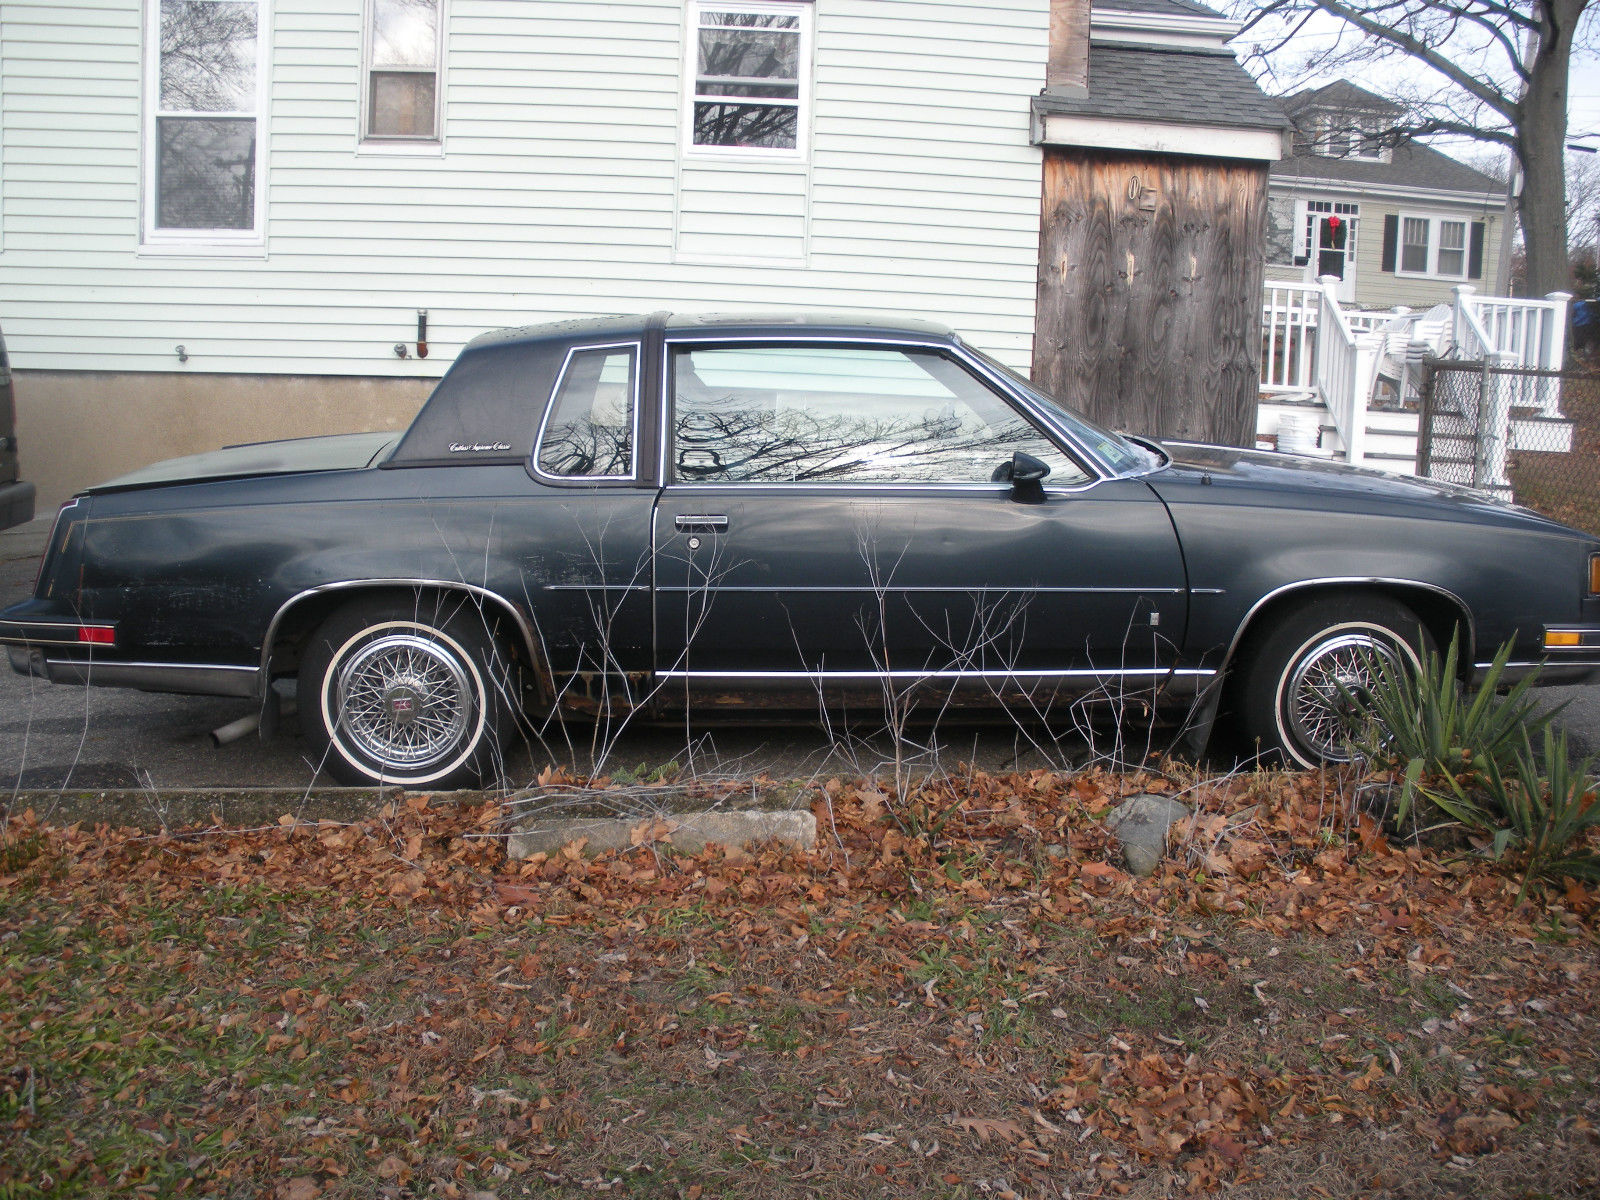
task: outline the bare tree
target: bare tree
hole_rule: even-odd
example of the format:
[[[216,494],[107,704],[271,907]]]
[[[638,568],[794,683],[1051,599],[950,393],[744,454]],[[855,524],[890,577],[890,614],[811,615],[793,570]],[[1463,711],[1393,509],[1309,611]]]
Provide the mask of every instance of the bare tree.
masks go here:
[[[1448,133],[1503,147],[1513,155],[1524,181],[1517,208],[1526,248],[1526,290],[1535,295],[1566,288],[1569,278],[1563,168],[1570,67],[1574,50],[1595,40],[1589,0],[1234,0],[1233,9],[1257,44],[1253,55],[1284,85],[1335,71],[1364,72],[1369,80],[1374,67],[1401,66],[1389,94],[1405,112],[1381,137],[1391,144],[1413,137]],[[1309,54],[1295,52],[1328,16],[1337,22],[1332,40]]]
[[[1577,288],[1585,297],[1600,298],[1600,153],[1571,153],[1567,163],[1567,225],[1573,276]]]

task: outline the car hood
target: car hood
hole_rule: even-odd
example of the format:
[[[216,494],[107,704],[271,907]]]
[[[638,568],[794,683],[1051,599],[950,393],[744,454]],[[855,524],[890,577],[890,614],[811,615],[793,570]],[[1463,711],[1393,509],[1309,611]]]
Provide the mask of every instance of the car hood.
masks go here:
[[[1535,525],[1571,533],[1566,526],[1480,490],[1441,481],[1377,471],[1310,457],[1194,443],[1164,442],[1155,443],[1171,460],[1170,466],[1147,479],[1160,493],[1164,476],[1217,483],[1295,498],[1298,503],[1333,509],[1370,506],[1391,512],[1402,507],[1448,509],[1454,519],[1472,513],[1489,524]]]
[[[96,492],[204,480],[302,472],[359,469],[376,463],[401,436],[398,432],[377,432],[313,437],[229,446],[219,450],[157,462],[87,489]]]

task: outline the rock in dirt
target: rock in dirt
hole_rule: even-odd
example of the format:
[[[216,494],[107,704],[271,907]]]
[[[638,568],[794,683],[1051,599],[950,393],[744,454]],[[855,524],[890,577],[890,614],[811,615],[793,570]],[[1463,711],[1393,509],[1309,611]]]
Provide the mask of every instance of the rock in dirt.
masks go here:
[[[1105,823],[1121,844],[1127,868],[1133,874],[1145,876],[1154,872],[1164,858],[1168,832],[1173,824],[1192,815],[1192,810],[1184,804],[1169,797],[1150,794],[1141,794],[1130,797],[1107,815]]]

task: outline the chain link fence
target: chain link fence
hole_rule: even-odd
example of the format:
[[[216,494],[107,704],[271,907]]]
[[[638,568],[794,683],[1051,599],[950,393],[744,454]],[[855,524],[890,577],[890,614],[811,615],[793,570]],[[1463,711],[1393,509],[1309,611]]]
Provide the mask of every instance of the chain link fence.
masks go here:
[[[1600,373],[1555,372],[1494,367],[1479,363],[1432,361],[1426,365],[1421,391],[1419,475],[1488,490],[1578,528],[1600,535]]]

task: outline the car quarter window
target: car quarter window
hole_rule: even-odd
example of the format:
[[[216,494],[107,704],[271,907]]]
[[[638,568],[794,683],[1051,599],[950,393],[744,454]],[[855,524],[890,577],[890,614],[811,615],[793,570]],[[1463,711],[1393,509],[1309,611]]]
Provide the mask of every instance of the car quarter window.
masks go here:
[[[637,404],[636,374],[637,354],[634,345],[573,350],[563,368],[540,435],[535,457],[539,472],[549,476],[576,478],[631,478],[634,474],[635,413]]]
[[[1018,449],[1050,466],[1049,485],[1084,483],[1088,475],[1008,403],[958,363],[937,352],[892,346],[678,346],[672,356],[674,478],[679,482],[765,482],[988,483]]]

